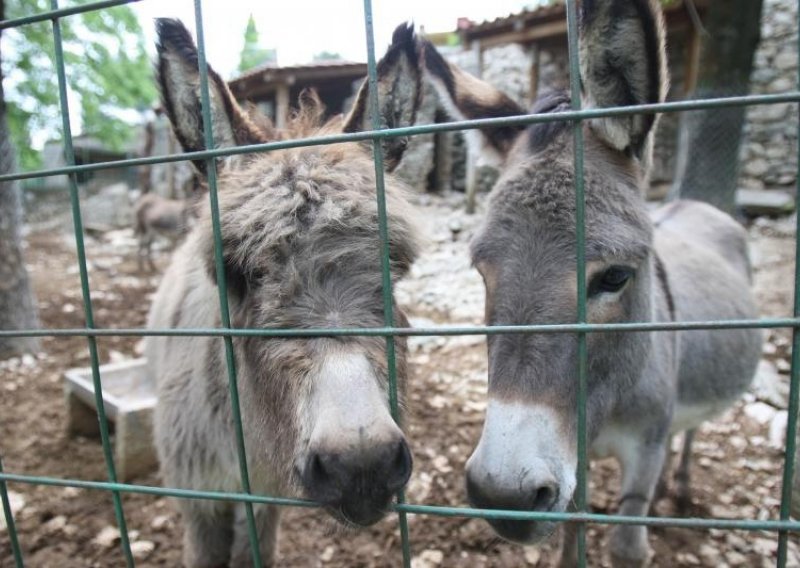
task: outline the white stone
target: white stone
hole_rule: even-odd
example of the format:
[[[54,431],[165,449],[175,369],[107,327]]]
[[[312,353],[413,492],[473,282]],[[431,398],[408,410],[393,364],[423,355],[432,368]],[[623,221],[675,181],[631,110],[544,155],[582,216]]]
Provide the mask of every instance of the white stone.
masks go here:
[[[764,402],[776,408],[781,409],[787,408],[788,402],[789,386],[785,378],[780,375],[772,362],[767,360],[760,360],[756,374],[750,389],[759,401]]]
[[[792,50],[786,50],[778,54],[773,61],[773,65],[777,68],[784,71],[795,69],[798,65],[798,56],[796,52]]]
[[[155,543],[150,541],[144,540],[140,540],[142,541],[137,541],[130,544],[131,553],[135,559],[139,560],[143,560],[147,558],[155,549]]]
[[[92,541],[93,544],[103,548],[111,548],[120,538],[120,532],[116,527],[110,526],[106,526],[98,533]]]
[[[747,175],[756,176],[761,176],[765,174],[769,169],[769,163],[765,160],[761,158],[757,158],[747,162],[744,166],[744,171]]]
[[[42,525],[42,531],[48,534],[60,531],[67,525],[67,518],[63,515],[59,515],[52,518]]]
[[[770,422],[777,412],[775,408],[765,403],[759,401],[746,405],[744,408],[744,413],[750,418],[761,424],[766,424]]]
[[[441,550],[429,549],[424,551],[419,555],[411,559],[411,568],[430,568],[441,565],[444,559],[444,554]]]
[[[150,525],[152,529],[158,531],[163,530],[171,525],[171,520],[169,515],[158,515],[152,519]]]
[[[329,562],[333,559],[335,552],[335,546],[327,546],[324,551],[320,555],[319,559],[323,562]]]
[[[770,423],[768,438],[769,444],[772,448],[780,449],[784,448],[786,439],[786,429],[788,421],[788,413],[786,410],[778,411]]]
[[[721,554],[719,550],[708,544],[702,544],[698,552],[704,566],[716,567],[720,564]]]
[[[12,514],[15,515],[20,512],[25,508],[26,503],[24,495],[14,491],[8,490],[7,493]],[[4,530],[7,528],[5,515],[0,515],[0,530]]]
[[[541,557],[541,553],[538,548],[534,547],[525,547],[524,556],[527,563],[532,566],[536,566],[539,564]]]

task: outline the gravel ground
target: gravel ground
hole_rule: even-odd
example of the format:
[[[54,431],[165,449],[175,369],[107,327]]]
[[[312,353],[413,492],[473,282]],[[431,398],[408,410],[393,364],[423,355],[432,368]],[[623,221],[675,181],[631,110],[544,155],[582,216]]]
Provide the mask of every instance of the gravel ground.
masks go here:
[[[696,441],[691,517],[777,518],[788,385],[789,333],[785,330],[769,331],[757,382],[743,400],[719,419],[702,427]],[[471,336],[412,338],[408,433],[416,465],[407,493],[409,502],[454,506],[464,506],[463,466],[478,438],[485,408],[486,370],[485,339]],[[6,472],[101,480],[106,476],[97,439],[66,436],[61,374],[65,369],[89,364],[85,340],[80,338],[45,338],[40,354],[0,362],[0,447]],[[460,213],[463,195],[419,196],[420,223],[430,236],[424,254],[395,292],[417,326],[481,323],[483,312],[483,288],[479,275],[469,266],[468,243],[480,217]],[[12,503],[27,566],[122,566],[110,497],[104,492],[11,483]],[[342,532],[316,510],[287,510],[282,527],[280,566],[399,566],[400,548],[396,517],[390,517],[366,531]],[[409,521],[414,568],[441,566],[547,566],[554,557],[554,541],[537,548],[523,548],[499,541],[482,521],[411,515]],[[137,275],[132,232],[125,230],[88,238],[87,249],[97,324],[102,327],[141,327],[158,277]],[[773,566],[777,542],[771,533],[664,528],[650,531],[656,566]],[[80,290],[72,238],[59,232],[30,232],[28,261],[36,289],[43,322],[46,327],[80,327],[82,323]],[[794,245],[793,219],[759,220],[749,227],[754,255],[756,289],[764,316],[788,316],[791,310]],[[181,520],[169,499],[127,494],[122,501],[139,566],[176,566],[180,559]],[[592,464],[592,507],[595,512],[614,513],[618,477],[614,462]],[[135,338],[101,338],[98,342],[103,363],[137,357],[141,350]],[[606,526],[589,527],[589,552],[591,566],[608,566],[604,551]],[[7,531],[0,529],[0,567],[13,565]],[[659,515],[676,515],[672,499],[666,498],[655,507]],[[800,565],[796,537],[791,538],[790,565]],[[160,485],[156,472],[133,481],[147,485]],[[163,253],[158,260],[162,269],[168,260]]]

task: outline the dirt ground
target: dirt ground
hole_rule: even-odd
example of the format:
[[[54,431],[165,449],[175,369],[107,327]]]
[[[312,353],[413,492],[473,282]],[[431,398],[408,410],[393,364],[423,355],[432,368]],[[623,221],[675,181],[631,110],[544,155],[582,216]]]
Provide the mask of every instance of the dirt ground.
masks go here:
[[[763,370],[773,382],[754,392],[716,421],[703,426],[695,444],[692,516],[770,520],[778,517],[789,343],[786,329],[768,333]],[[466,506],[463,484],[463,466],[478,438],[485,408],[486,355],[484,338],[413,338],[408,431],[416,466],[407,493],[409,502],[453,506]],[[105,481],[102,453],[98,439],[67,436],[61,379],[64,369],[89,365],[85,338],[46,338],[38,355],[0,362],[0,451],[5,472]],[[20,541],[27,566],[100,567],[124,565],[117,540],[104,537],[115,523],[109,492],[10,483]],[[454,210],[461,196],[431,197],[420,198],[421,219],[433,235],[423,258],[397,293],[417,324],[479,323],[483,312],[480,278],[469,267],[466,249],[477,221]],[[397,518],[393,515],[368,530],[343,533],[315,509],[291,509],[284,514],[279,565],[303,567],[400,566],[401,558]],[[413,566],[547,566],[554,557],[554,541],[538,548],[523,548],[498,540],[483,521],[409,515]],[[150,298],[159,277],[138,275],[131,231],[119,231],[88,238],[87,249],[96,322],[99,327],[139,327],[144,324]],[[778,538],[772,533],[667,528],[650,530],[655,566],[773,566]],[[27,257],[37,293],[43,327],[83,327],[83,316],[73,236],[52,231],[30,233]],[[759,220],[750,227],[759,299],[765,316],[790,316],[794,246],[793,219]],[[139,566],[177,566],[180,562],[181,520],[169,499],[128,493],[122,501]],[[612,514],[616,509],[617,471],[612,461],[592,464],[592,511]],[[99,338],[102,363],[140,356],[137,338]],[[589,529],[590,566],[608,566],[604,552],[608,527],[593,524]],[[0,528],[0,566],[13,566],[7,530]],[[790,547],[790,565],[800,565],[800,548],[795,536]],[[658,515],[676,514],[669,497],[656,505]],[[160,485],[155,473],[133,480],[140,485]],[[157,261],[163,269],[168,259],[163,253]]]

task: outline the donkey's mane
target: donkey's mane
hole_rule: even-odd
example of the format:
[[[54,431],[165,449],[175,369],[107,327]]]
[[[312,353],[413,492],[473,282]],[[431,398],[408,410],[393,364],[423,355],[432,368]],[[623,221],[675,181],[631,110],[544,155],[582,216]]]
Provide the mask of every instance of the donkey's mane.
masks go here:
[[[240,170],[224,174],[220,180],[220,212],[225,257],[248,275],[291,281],[286,269],[308,273],[338,264],[352,271],[362,272],[372,286],[380,282],[380,254],[374,166],[360,144],[346,143],[274,151],[252,156]],[[405,187],[392,177],[386,177],[386,194],[389,219],[390,258],[395,276],[404,273],[416,256],[418,246],[408,206],[403,198]],[[281,134],[281,138],[294,138],[341,132],[341,117],[323,123],[324,108],[314,92],[303,92],[300,105]],[[210,217],[206,215],[202,230],[210,235]]]

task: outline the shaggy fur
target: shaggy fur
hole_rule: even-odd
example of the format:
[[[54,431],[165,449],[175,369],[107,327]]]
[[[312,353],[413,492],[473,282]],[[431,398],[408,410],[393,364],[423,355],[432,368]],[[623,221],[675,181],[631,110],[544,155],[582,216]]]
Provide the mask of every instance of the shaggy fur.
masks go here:
[[[367,144],[348,143],[240,155],[217,160],[222,259],[233,327],[253,329],[366,328],[385,325],[375,172]],[[377,521],[410,474],[411,460],[405,440],[389,412],[385,338],[362,337],[296,339],[241,337],[232,340],[251,486],[258,493],[296,494],[319,501],[342,523],[366,525]],[[146,346],[148,361],[158,385],[159,402],[155,414],[156,443],[167,486],[226,491],[241,491],[224,340],[214,337],[149,337]],[[220,328],[217,266],[210,210],[207,206],[165,275],[150,312],[149,327]],[[209,68],[214,143],[222,147],[281,139],[304,138],[342,132],[344,125],[362,124],[368,97],[363,94],[350,116],[322,124],[323,108],[313,92],[302,93],[299,110],[284,130],[277,133],[265,118],[237,105],[223,81]],[[185,151],[204,149],[198,90],[197,55],[189,33],[175,20],[159,20],[158,69],[164,104]],[[241,505],[189,500],[180,502],[184,516],[184,563],[190,566],[249,565],[250,554]],[[419,96],[418,46],[412,27],[400,26],[386,57],[379,66],[379,94],[395,102],[383,109],[407,109],[401,119],[413,121]],[[385,181],[392,279],[403,277],[419,249],[402,184],[388,175]],[[275,555],[279,512],[274,507],[255,507],[263,559],[271,565]],[[406,341],[397,338],[397,375],[401,401],[406,387]],[[395,305],[394,322],[404,327],[409,322]],[[205,174],[205,161],[195,165]]]

